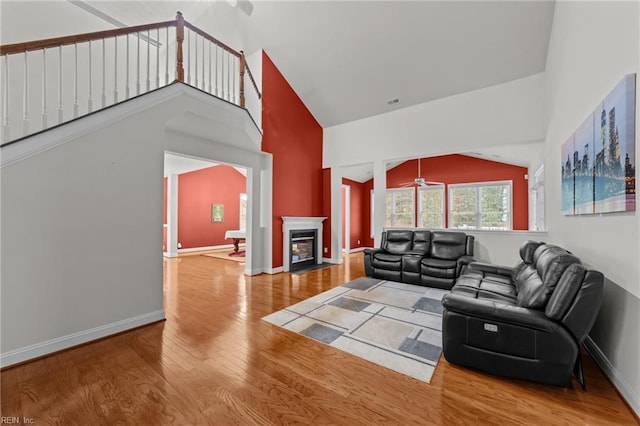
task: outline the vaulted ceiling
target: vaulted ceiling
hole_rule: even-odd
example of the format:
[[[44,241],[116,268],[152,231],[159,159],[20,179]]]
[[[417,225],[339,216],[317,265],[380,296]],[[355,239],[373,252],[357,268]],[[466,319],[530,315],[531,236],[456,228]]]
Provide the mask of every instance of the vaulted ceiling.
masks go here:
[[[269,1],[252,0],[252,14],[247,15],[235,0],[183,1],[133,1],[56,0],[42,2],[2,1],[2,44],[94,30],[114,28],[114,21],[130,25],[170,20],[179,9],[188,20],[231,45],[248,53],[263,48],[274,61],[323,128],[387,112],[392,110],[502,83],[544,71],[554,7],[554,1]],[[102,19],[97,18],[91,9],[103,14]],[[398,103],[388,104],[391,99],[398,99]]]
[[[555,2],[542,0],[526,1],[319,1],[307,0],[291,1],[251,0],[251,15],[246,13],[247,0],[143,1],[52,0],[39,2],[2,0],[0,4],[2,44],[108,29],[121,25],[135,25],[173,19],[177,10],[182,11],[186,19],[230,45],[249,54],[260,49],[265,50],[321,125],[328,127],[364,118],[529,76],[544,71]],[[495,160],[520,164],[528,160],[523,149],[508,152],[498,149],[480,154]]]

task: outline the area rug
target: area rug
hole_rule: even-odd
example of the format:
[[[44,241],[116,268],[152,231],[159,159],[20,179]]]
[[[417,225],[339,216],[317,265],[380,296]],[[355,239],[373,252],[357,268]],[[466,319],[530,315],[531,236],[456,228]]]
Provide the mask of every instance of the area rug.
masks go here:
[[[370,278],[359,278],[267,316],[263,320],[280,327],[303,335],[413,378],[429,383],[442,351],[442,310],[441,299],[449,291]]]

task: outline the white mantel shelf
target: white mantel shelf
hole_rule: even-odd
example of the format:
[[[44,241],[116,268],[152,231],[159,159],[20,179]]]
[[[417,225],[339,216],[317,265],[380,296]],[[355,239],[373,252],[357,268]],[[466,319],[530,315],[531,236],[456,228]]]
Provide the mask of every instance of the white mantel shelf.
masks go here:
[[[316,248],[317,260],[318,265],[322,263],[323,255],[322,237],[323,231],[323,226],[322,222],[328,218],[324,217],[302,217],[282,216],[283,224],[283,270],[286,272],[290,270],[290,231],[301,230],[317,230]]]

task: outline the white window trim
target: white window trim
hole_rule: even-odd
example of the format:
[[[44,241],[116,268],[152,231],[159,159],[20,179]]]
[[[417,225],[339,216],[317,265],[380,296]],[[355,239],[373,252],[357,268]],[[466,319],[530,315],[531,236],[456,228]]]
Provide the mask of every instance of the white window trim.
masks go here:
[[[390,188],[386,189],[385,198],[388,193],[406,192],[410,190],[412,191],[411,203],[412,201],[412,225],[408,227],[399,226],[394,223],[388,224],[384,223],[386,227],[399,228],[414,228],[416,221],[416,196],[414,187],[410,187],[406,188]],[[394,222],[393,218],[396,215],[392,213],[391,218],[392,216],[392,222]],[[386,211],[385,216],[386,218]]]
[[[482,187],[504,185],[508,185],[509,189],[510,204],[509,207],[509,227],[506,231],[513,231],[513,180],[505,180],[503,181],[496,181],[476,182],[468,183],[448,184],[447,187],[448,207],[447,212],[449,219],[449,226],[451,229],[452,216],[452,202],[453,204],[452,190],[459,188]],[[481,229],[479,221],[479,209],[481,204],[479,198],[479,190],[476,194],[476,230],[493,231],[491,230]]]
[[[439,185],[434,185],[426,187],[427,188],[422,187],[418,188],[417,197],[418,210],[417,215],[415,222],[418,227],[424,227],[422,223],[419,223],[422,217],[422,204],[420,194],[422,192],[439,189],[442,193],[441,211],[442,219],[440,228],[444,228],[446,223],[446,213],[445,208],[446,198],[447,194],[446,193],[444,183]]]
[[[247,216],[246,218],[247,213],[246,209],[247,199],[247,194],[245,193],[240,193],[239,200],[239,226],[240,230],[241,230],[246,230],[246,226]],[[243,229],[242,224],[242,217],[243,207],[242,209],[243,199],[245,202],[245,228]]]

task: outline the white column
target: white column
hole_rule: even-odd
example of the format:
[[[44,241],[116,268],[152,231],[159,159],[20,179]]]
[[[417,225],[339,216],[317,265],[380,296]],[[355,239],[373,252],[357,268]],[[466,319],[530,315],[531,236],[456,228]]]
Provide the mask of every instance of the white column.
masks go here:
[[[178,241],[178,174],[170,174],[167,179],[167,238],[166,257],[177,257],[178,255],[177,249]]]
[[[374,247],[379,247],[381,242],[382,233],[385,221],[386,197],[386,162],[381,160],[374,161],[374,221],[373,225],[374,233]]]
[[[339,167],[335,167],[330,170],[331,176],[330,180],[331,184],[331,240],[330,244],[331,250],[331,257],[330,262],[339,264],[343,263],[342,250],[342,181],[342,169]]]

